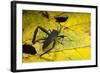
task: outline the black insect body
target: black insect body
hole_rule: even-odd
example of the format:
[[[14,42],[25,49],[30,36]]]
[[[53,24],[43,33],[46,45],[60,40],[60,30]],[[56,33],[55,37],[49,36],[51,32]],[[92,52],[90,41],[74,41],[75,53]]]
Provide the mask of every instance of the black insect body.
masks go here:
[[[23,47],[23,53],[34,55],[37,53],[34,47],[30,45],[26,44],[24,44]]]
[[[32,42],[33,44],[35,44],[35,42],[38,42],[39,40],[44,40],[44,42],[43,42],[43,47],[42,48],[43,50],[46,50],[43,54],[40,55],[41,56],[45,54],[51,50],[55,47],[56,41],[57,38],[60,37],[61,38],[67,37],[63,35],[59,35],[61,31],[61,29],[62,27],[60,27],[60,29],[59,30],[53,30],[50,33],[44,28],[43,27],[39,26],[35,29],[35,31],[34,31],[33,39]],[[41,39],[36,40],[36,35],[37,35],[38,29],[39,29],[48,35],[49,36]],[[65,22],[65,20],[67,20],[68,19],[68,17],[65,18],[65,17],[63,18],[63,17],[55,18],[57,22]],[[53,46],[50,49],[46,50],[47,47],[52,43],[53,43]],[[60,21],[60,19],[62,20]],[[60,24],[60,23],[59,23]],[[60,25],[61,26],[61,25]]]
[[[56,39],[59,33],[59,31],[55,30],[53,30],[48,36],[45,40],[44,42],[43,49],[44,49],[51,43]]]

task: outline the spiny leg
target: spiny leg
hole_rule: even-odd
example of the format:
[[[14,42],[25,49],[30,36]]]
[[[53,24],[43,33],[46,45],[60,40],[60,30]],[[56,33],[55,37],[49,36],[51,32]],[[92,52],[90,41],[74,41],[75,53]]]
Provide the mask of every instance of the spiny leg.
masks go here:
[[[52,48],[51,48],[42,54],[41,53],[40,57],[45,54],[52,50],[55,46],[56,42],[55,40],[54,40]]]
[[[44,32],[48,35],[49,35],[49,32],[47,30],[40,26],[39,26],[35,29],[32,42],[34,45],[36,37],[38,30],[39,29]]]
[[[38,42],[42,40],[45,40],[46,38],[41,39],[43,38],[37,40],[34,42]]]
[[[56,37],[60,37],[64,39],[64,37],[67,37],[71,42],[72,40],[67,36],[63,35],[60,35]]]
[[[60,27],[59,30],[57,27],[57,29],[59,32],[60,33],[63,27],[60,23],[59,21],[58,23]]]
[[[64,37],[67,37],[63,35],[58,35],[60,36],[56,36],[62,38],[62,40],[60,43],[58,40],[59,43],[63,45],[62,41],[63,41]]]
[[[52,30],[51,29],[48,30],[51,34]]]

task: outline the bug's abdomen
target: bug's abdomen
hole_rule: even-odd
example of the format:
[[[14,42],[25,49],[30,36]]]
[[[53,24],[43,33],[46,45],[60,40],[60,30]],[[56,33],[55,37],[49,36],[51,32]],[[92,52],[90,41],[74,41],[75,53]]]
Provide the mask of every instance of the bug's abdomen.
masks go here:
[[[59,32],[57,30],[53,30],[44,42],[43,45],[42,49],[45,50],[57,37]]]
[[[52,41],[47,39],[47,40],[44,41],[42,49],[45,50],[49,45]]]

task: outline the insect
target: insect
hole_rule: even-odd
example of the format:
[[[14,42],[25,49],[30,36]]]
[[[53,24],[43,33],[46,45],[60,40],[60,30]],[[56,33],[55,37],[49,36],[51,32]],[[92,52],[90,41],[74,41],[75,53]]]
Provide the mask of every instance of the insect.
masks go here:
[[[84,54],[83,56],[80,48],[86,49],[84,48],[89,47],[90,47],[90,46],[89,42],[85,42],[89,40],[89,36],[88,38],[87,35],[88,34],[84,32],[86,31],[87,33],[89,31],[89,27],[88,29],[86,28],[90,23],[84,21],[84,24],[83,22],[81,23],[79,22],[75,23],[77,19],[78,22],[79,20],[79,18],[76,18],[73,16],[69,15],[74,13],[57,12],[59,13],[55,12],[50,12],[44,11],[40,13],[40,11],[34,14],[36,14],[40,17],[39,23],[38,23],[34,21],[32,21],[32,24],[35,24],[31,26],[30,27],[32,33],[28,36],[32,36],[29,38],[24,38],[24,40],[31,39],[27,42],[26,43],[28,44],[23,44],[23,53],[29,54],[33,55],[29,58],[33,59],[37,59],[36,61],[44,61],[42,60],[49,61],[57,61],[57,59],[57,57],[61,57],[62,58],[58,58],[60,60],[67,60],[71,59],[69,60],[82,59],[80,58],[84,59]],[[28,28],[27,30],[26,28],[25,34],[26,36],[26,31],[29,32]],[[37,50],[38,49],[42,49],[42,52]],[[49,19],[51,21],[46,21]],[[34,19],[35,17],[33,13]],[[79,16],[76,14],[77,15],[76,17]],[[43,21],[41,20],[42,18],[43,20]],[[68,21],[68,22],[65,21],[69,20]],[[52,26],[53,24],[54,26],[54,27]],[[31,61],[34,62],[34,61],[35,60]],[[84,17],[83,15],[82,18]],[[33,46],[36,45],[38,46]],[[57,55],[56,57],[54,56]],[[29,27],[28,25],[27,27]],[[57,25],[57,29],[56,27]],[[50,32],[49,30],[50,28]],[[88,40],[86,40],[87,38]],[[38,53],[40,52],[42,53]],[[62,16],[59,16],[60,15]],[[35,27],[32,27],[33,26]],[[85,28],[87,29],[84,29]],[[38,58],[37,57],[38,55]],[[50,58],[51,57],[53,58]],[[26,60],[25,61],[26,63]]]
[[[67,37],[63,35],[59,35],[61,31],[62,27],[61,25],[60,25],[60,29],[56,30],[52,30],[50,33],[44,28],[40,26],[39,26],[35,29],[32,41],[32,44],[34,44],[40,40],[44,40],[42,50],[46,50],[45,52],[40,55],[41,56],[47,53],[55,47],[56,42],[56,38],[58,38],[58,37],[62,38]],[[32,45],[24,44],[23,47],[23,53],[32,54],[30,55],[35,55],[37,53],[35,49]],[[41,39],[36,40],[36,34],[37,36],[38,29],[39,29],[48,35],[49,36]],[[62,22],[63,22],[67,21],[68,17],[64,17],[57,16],[53,17],[57,20],[55,21],[58,22],[60,24]],[[49,15],[47,11],[42,11],[42,15],[48,19],[49,19]],[[46,49],[52,42],[53,44],[51,48],[47,50]]]
[[[44,28],[40,26],[37,27],[34,32],[32,43],[33,43],[34,45],[37,40],[35,40],[36,38],[37,32],[38,34],[38,29],[39,29],[48,35],[49,36],[38,40],[39,41],[40,40],[44,40],[42,49],[45,50],[46,50],[46,49],[53,41],[53,46],[42,54],[39,56],[41,56],[48,52],[54,48],[56,43],[56,40],[58,37],[63,38],[67,36],[63,35],[60,35],[61,30],[62,28],[60,24],[60,29],[56,30],[52,30],[50,33]],[[69,18],[67,17],[55,17],[57,23],[58,22],[61,23],[59,22],[64,22]]]

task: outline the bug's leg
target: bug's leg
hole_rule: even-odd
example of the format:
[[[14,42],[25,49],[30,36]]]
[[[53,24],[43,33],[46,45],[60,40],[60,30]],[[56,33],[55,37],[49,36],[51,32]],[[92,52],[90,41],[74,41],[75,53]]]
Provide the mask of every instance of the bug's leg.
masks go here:
[[[37,30],[38,28],[44,32],[48,35],[49,35],[49,32],[44,28],[40,26],[39,27],[38,25]]]
[[[64,39],[64,37],[65,37],[69,38],[67,39],[71,41],[73,40],[68,37],[68,36],[60,35],[56,37],[60,37]]]
[[[51,34],[52,30],[51,29],[48,30]]]
[[[44,32],[48,35],[49,35],[49,32],[47,30],[40,26],[39,26],[35,29],[32,42],[34,45],[36,37],[38,30],[39,29]]]
[[[59,41],[56,42],[61,43],[59,44],[63,45],[63,43]]]
[[[45,40],[47,38],[42,38],[44,39],[39,39],[34,42],[38,42],[42,40]]]
[[[60,35],[58,36],[56,36],[62,38],[61,42],[58,41],[58,44],[59,42],[62,46],[64,44],[62,43],[64,39],[64,37],[67,37],[69,41],[72,41],[68,36]]]
[[[61,35],[57,37],[63,38],[61,39],[63,40],[59,43],[63,45],[63,42],[62,44],[64,37],[67,37],[63,35]]]
[[[55,40],[53,43],[53,44],[52,48],[51,48],[42,54],[41,53],[40,57],[45,54],[52,50],[55,46],[56,42]]]
[[[59,21],[58,23],[60,28],[56,30],[60,31],[59,32],[60,34],[62,27],[60,23]]]

